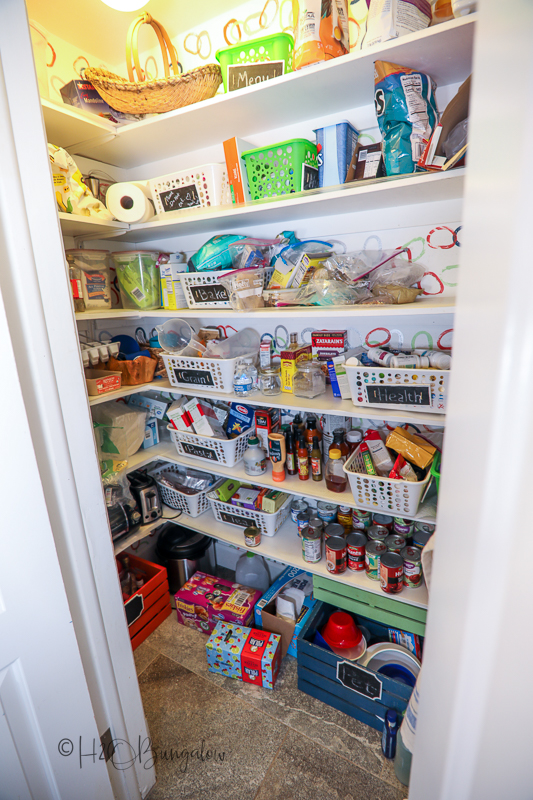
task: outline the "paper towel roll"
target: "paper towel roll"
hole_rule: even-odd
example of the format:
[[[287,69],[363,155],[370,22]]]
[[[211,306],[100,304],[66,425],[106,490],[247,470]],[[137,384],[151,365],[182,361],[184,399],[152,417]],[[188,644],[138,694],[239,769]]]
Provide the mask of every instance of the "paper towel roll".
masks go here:
[[[150,198],[150,191],[147,185],[140,182],[123,182],[111,185],[107,190],[106,199],[106,205],[108,209],[114,216],[117,220],[128,223],[138,223],[145,222],[152,218],[155,214],[153,204]]]

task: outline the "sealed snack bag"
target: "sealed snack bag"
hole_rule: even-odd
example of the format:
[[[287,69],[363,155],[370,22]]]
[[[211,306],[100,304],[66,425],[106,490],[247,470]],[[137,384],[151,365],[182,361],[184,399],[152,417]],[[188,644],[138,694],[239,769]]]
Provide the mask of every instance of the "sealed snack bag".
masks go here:
[[[113,216],[102,202],[94,197],[92,193],[83,181],[82,175],[75,162],[66,150],[48,143],[48,150],[58,211],[89,217],[96,217],[103,220],[112,220]]]
[[[367,21],[367,28],[362,47],[366,48],[428,27],[432,18],[431,4],[427,0],[371,0]]]
[[[349,52],[348,0],[293,0],[292,4],[295,29],[295,53],[294,68],[297,70],[315,63],[328,60],[345,54]]]
[[[429,76],[412,69],[383,61],[376,61],[374,65],[376,114],[383,141],[383,151],[387,176],[412,173],[439,118],[435,96],[435,84]]]

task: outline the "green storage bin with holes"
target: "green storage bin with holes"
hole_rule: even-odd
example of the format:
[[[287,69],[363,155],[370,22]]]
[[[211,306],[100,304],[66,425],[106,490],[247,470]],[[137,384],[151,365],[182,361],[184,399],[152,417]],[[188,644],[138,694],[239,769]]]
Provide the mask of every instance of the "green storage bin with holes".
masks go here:
[[[308,140],[304,139],[296,139],[286,141],[267,147],[258,148],[241,153],[245,162],[252,200],[256,200],[285,195],[310,189],[318,188],[318,169],[317,146]]]
[[[293,70],[294,39],[289,33],[281,32],[249,41],[245,43],[241,42],[233,46],[217,51],[216,58],[220,63],[225,93],[233,91],[277,77]],[[254,67],[260,64],[268,64],[270,68],[261,70]]]

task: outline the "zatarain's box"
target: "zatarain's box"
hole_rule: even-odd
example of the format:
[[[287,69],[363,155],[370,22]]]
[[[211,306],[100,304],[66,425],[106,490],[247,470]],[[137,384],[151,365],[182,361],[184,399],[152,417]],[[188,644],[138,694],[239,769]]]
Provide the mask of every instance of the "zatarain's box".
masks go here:
[[[256,685],[272,689],[275,683],[281,663],[281,637],[277,634],[219,621],[206,644],[207,661],[209,671],[215,672]]]

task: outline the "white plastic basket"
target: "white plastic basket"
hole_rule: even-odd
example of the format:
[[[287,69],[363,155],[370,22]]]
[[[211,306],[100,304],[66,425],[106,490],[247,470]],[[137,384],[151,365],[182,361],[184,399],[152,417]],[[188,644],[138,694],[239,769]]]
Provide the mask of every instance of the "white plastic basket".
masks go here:
[[[231,203],[231,199],[225,164],[211,163],[172,173],[147,181],[149,186],[156,213],[164,215],[172,211],[187,210],[195,208],[216,206]]]
[[[178,510],[192,517],[197,517],[209,509],[210,505],[207,495],[213,489],[213,485],[205,491],[192,495],[185,494],[173,488],[168,487],[160,482],[159,477],[163,472],[179,472],[179,467],[170,463],[166,463],[160,467],[151,471],[150,473],[157,483],[162,500],[168,507]]]
[[[172,386],[188,391],[198,388],[211,389],[215,392],[228,394],[233,392],[233,380],[236,364],[243,356],[231,359],[192,357],[184,357],[176,355],[161,354],[167,371],[168,378]],[[253,352],[248,355],[255,355]]]
[[[450,370],[417,369],[400,369],[381,367],[356,367],[345,365],[353,404],[358,407],[392,408],[422,412],[445,413]]]
[[[176,430],[171,424],[167,428],[176,447],[178,454],[193,458],[211,464],[220,464],[230,467],[235,466],[243,457],[248,445],[249,430],[233,439],[226,440],[196,435],[196,434]]]
[[[273,513],[268,513],[244,508],[220,501],[211,492],[208,496],[216,519],[221,522],[243,528],[248,527],[253,521],[260,530],[262,534],[270,537],[274,536],[288,516],[290,512],[290,508],[293,497],[289,496],[285,502],[277,512]]]
[[[217,270],[219,271],[188,273],[180,273],[180,279],[187,303],[189,308],[232,308],[226,288],[219,282],[218,277],[227,274],[229,270]],[[264,283],[265,289],[269,282],[273,273],[273,268],[269,267],[264,269]]]
[[[343,469],[349,479],[351,491],[358,508],[371,511],[382,511],[391,516],[413,516],[417,513],[423,494],[431,480],[431,475],[429,469],[425,480],[418,482],[413,482],[376,476],[370,476],[366,474],[363,458],[358,447],[344,465]]]

